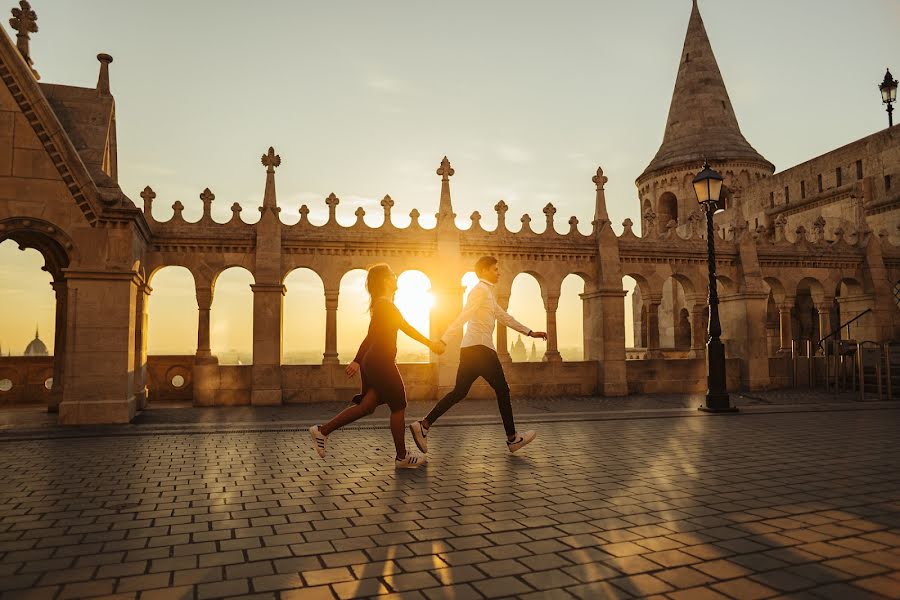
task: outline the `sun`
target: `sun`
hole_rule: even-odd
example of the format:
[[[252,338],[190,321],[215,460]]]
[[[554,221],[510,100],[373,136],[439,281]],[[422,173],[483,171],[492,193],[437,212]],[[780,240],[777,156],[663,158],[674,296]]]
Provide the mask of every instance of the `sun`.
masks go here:
[[[429,336],[430,311],[434,303],[434,297],[431,292],[431,284],[427,276],[418,271],[405,271],[398,278],[398,288],[394,300],[395,304],[407,321],[424,335]]]

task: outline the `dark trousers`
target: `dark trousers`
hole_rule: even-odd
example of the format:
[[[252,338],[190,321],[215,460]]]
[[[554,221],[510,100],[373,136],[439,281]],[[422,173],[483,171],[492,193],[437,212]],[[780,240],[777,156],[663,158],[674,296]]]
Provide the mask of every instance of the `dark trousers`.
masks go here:
[[[435,423],[438,418],[467,395],[472,385],[478,377],[483,377],[494,390],[497,396],[498,406],[507,435],[512,436],[516,433],[510,399],[510,391],[497,352],[485,346],[477,345],[460,348],[460,361],[454,389],[441,399],[433,408],[426,418],[430,426]]]

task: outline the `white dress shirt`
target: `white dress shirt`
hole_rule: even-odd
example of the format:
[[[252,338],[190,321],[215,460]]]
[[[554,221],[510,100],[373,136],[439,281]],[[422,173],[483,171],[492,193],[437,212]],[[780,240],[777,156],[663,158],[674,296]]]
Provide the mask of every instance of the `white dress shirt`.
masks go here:
[[[446,344],[448,338],[455,337],[464,324],[468,323],[462,340],[461,347],[480,345],[495,350],[493,336],[496,321],[525,335],[531,334],[532,330],[520,323],[505,311],[497,302],[493,293],[493,284],[483,279],[470,291],[464,309],[450,325],[441,339]]]

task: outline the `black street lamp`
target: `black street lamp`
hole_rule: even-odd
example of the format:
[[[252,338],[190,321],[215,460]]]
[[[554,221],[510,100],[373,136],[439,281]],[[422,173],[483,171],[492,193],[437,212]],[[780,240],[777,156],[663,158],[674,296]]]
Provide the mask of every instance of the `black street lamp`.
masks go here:
[[[888,68],[883,81],[879,86],[881,92],[883,103],[887,105],[887,110],[889,118],[889,127],[893,127],[892,118],[893,107],[892,104],[896,101],[898,82],[895,78],[894,80]]]
[[[708,390],[706,396],[706,403],[698,408],[703,411],[715,413],[738,412],[737,408],[732,406],[726,388],[726,368],[724,346],[721,340],[721,325],[719,320],[714,236],[713,225],[713,215],[719,208],[719,201],[723,185],[723,177],[705,162],[702,170],[693,180],[693,186],[699,203],[704,207],[706,212],[709,283],[709,315],[707,349]]]

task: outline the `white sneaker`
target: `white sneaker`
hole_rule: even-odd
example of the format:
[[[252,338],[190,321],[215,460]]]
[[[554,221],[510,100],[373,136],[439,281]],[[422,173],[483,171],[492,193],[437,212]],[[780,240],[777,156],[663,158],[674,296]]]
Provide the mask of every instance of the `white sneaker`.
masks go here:
[[[414,421],[409,427],[415,442],[420,451],[427,453],[428,449],[427,438],[428,430],[423,427],[422,426],[420,421]]]
[[[327,439],[327,436],[321,433],[318,425],[314,425],[309,428],[309,432],[312,438],[313,448],[321,458],[325,458],[325,451]]]
[[[536,436],[536,431],[531,430],[521,434],[517,434],[515,440],[511,442],[507,440],[507,445],[510,453],[513,453],[525,446],[534,440]]]
[[[399,459],[395,459],[395,468],[403,468],[410,469],[417,468],[427,462],[427,458],[423,455],[407,451],[405,458],[401,460]]]

